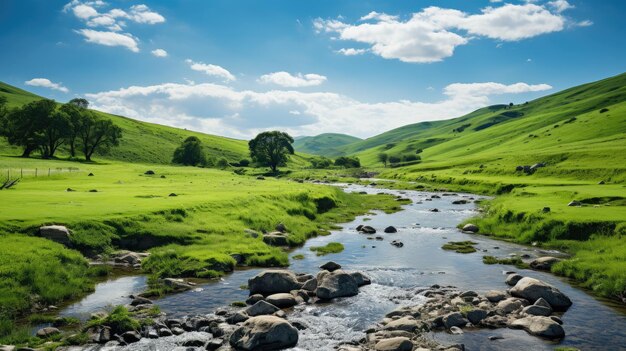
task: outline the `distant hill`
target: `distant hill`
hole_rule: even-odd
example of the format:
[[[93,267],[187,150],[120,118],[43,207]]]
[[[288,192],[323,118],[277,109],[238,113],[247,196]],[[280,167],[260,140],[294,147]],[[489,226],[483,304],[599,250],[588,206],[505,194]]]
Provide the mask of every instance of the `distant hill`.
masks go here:
[[[410,166],[416,170],[431,167],[433,162],[441,162],[462,164],[477,160],[484,162],[503,160],[520,163],[533,161],[578,162],[575,167],[595,166],[625,169],[626,163],[616,164],[616,160],[626,160],[626,73],[614,77],[572,88],[522,104],[512,106],[498,105],[483,108],[461,117],[443,121],[425,122],[404,126],[340,148],[344,153],[359,156],[363,164],[371,166],[378,165],[377,155],[383,152],[396,156],[419,154],[422,160],[422,164]]]
[[[345,153],[339,149],[342,147],[362,140],[359,138],[344,134],[332,133],[325,133],[315,136],[304,136],[295,138],[294,147],[297,151],[310,154],[332,157],[340,156]]]
[[[100,112],[95,112],[100,115],[111,119],[123,129],[123,136],[118,147],[112,148],[106,158],[129,162],[146,163],[159,163],[163,164],[170,163],[175,148],[179,146],[184,139],[193,135],[199,138],[203,143],[207,154],[217,159],[223,157],[235,162],[245,158],[249,158],[248,149],[246,141],[212,135],[171,127],[139,121],[132,119]],[[42,97],[4,83],[0,82],[0,95],[6,97],[10,107],[17,107],[29,102],[42,99]],[[4,138],[0,138],[0,155],[18,155],[20,150],[7,144]]]

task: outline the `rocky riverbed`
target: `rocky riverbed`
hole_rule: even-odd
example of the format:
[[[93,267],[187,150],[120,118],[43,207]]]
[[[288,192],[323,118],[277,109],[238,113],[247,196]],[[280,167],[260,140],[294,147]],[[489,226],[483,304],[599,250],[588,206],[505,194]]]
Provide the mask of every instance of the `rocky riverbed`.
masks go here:
[[[160,339],[160,348],[188,350],[276,350],[297,347],[300,330],[306,330],[308,325],[291,317],[290,312],[294,307],[319,304],[328,306],[336,299],[348,299],[359,294],[359,287],[371,284],[370,278],[361,272],[346,271],[337,263],[331,261],[322,265],[316,274],[296,273],[285,270],[266,270],[248,280],[249,294],[245,307],[228,307],[217,309],[213,313],[182,318],[169,318],[164,312],[137,330],[126,330],[111,320],[85,328],[91,345],[61,348],[61,350],[154,350],[154,340]],[[539,280],[510,272],[502,285],[508,289],[490,291],[483,295],[471,290],[463,291],[451,286],[434,285],[428,288],[416,290],[412,293],[425,297],[422,304],[403,306],[386,314],[384,319],[366,330],[363,337],[338,343],[336,349],[346,351],[376,350],[381,351],[444,350],[464,350],[464,344],[443,344],[430,337],[432,332],[463,334],[464,330],[508,328],[523,329],[533,336],[550,339],[562,339],[566,332],[560,317],[572,304],[571,300],[557,289]],[[139,318],[152,309],[153,301],[136,296],[126,308]],[[39,334],[56,334],[58,330],[49,327],[39,330]],[[107,320],[104,314],[96,314],[92,319]]]

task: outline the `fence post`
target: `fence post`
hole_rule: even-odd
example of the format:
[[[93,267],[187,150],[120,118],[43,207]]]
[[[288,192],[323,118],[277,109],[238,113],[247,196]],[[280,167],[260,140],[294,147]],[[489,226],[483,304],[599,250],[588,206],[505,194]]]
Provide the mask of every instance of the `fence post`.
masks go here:
[[[36,178],[38,174],[38,170],[36,167],[35,169],[35,176]]]
[[[20,171],[20,178],[23,178],[23,168],[21,168]]]
[[[48,171],[48,176],[50,176],[51,172],[51,171],[50,167]]]

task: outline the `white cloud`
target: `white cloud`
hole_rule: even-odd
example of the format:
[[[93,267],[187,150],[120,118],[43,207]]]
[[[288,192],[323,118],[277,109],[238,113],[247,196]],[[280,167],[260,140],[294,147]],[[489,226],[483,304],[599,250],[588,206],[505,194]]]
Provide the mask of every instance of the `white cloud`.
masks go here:
[[[367,52],[367,51],[368,50],[364,49],[346,48],[342,48],[336,51],[336,52],[343,55],[348,56],[354,56],[363,54]]]
[[[110,46],[125,46],[133,51],[138,52],[137,41],[131,34],[120,34],[116,36],[109,34],[96,34],[99,33],[108,33],[121,31],[127,25],[126,21],[129,21],[142,24],[156,24],[165,22],[165,18],[160,14],[151,10],[148,6],[142,4],[131,6],[128,12],[117,8],[112,9],[107,12],[97,10],[109,5],[103,1],[99,0],[89,1],[73,0],[64,6],[63,11],[72,13],[89,27],[96,28],[105,28],[109,32],[98,32],[94,31],[90,32],[86,29],[77,30],[77,32],[88,38],[89,42]],[[122,44],[104,44],[113,42]]]
[[[208,75],[217,77],[221,78],[225,81],[234,81],[236,80],[235,76],[226,69],[220,66],[211,64],[205,64],[201,62],[195,62],[190,59],[185,60],[190,66],[191,69],[197,71],[202,72]]]
[[[339,40],[350,41],[368,44],[372,53],[388,59],[398,59],[405,62],[424,63],[437,62],[453,55],[456,48],[466,44],[475,37],[483,37],[506,41],[516,41],[563,30],[568,21],[561,13],[572,7],[566,0],[556,0],[546,4],[539,5],[528,2],[520,5],[506,4],[496,7],[484,7],[480,13],[472,14],[457,10],[432,6],[413,14],[406,20],[384,13],[372,12],[360,18],[364,23],[349,24],[336,19],[325,20],[317,18],[313,23],[316,32],[337,35]],[[356,53],[348,49],[339,49],[339,53]]]
[[[593,22],[589,20],[582,20],[584,21],[577,22],[573,24],[573,26],[578,27],[585,27],[592,26],[593,24]]]
[[[86,95],[97,109],[147,121],[216,134],[242,138],[248,138],[263,130],[272,129],[281,129],[296,135],[309,135],[332,131],[367,137],[381,132],[381,120],[387,130],[412,123],[430,120],[439,120],[460,116],[491,103],[490,97],[505,94],[513,94],[543,91],[552,88],[546,84],[531,85],[526,83],[506,84],[488,82],[465,84],[457,83],[449,85],[444,89],[442,100],[434,102],[424,102],[403,100],[375,103],[362,102],[347,96],[330,92],[305,92],[289,90],[273,90],[262,92],[247,90],[239,90],[220,84],[167,83],[149,86],[137,86]]]
[[[70,92],[69,91],[69,89],[65,87],[58,83],[55,83],[45,78],[35,78],[25,82],[26,85],[32,86],[43,87],[51,89],[60,91],[64,93]]]
[[[152,51],[151,50],[152,55],[156,56],[157,57],[167,57],[168,55],[167,51],[163,49],[156,49]]]
[[[143,5],[135,5],[131,7],[130,15],[128,18],[138,23],[154,24],[161,23],[165,22],[165,18],[158,13],[150,10],[148,6],[141,4]]]
[[[572,5],[567,1],[565,0],[555,0],[547,3],[550,6],[558,13],[560,13],[564,11],[576,7]]]
[[[139,52],[138,43],[136,39],[129,34],[112,32],[113,31],[99,31],[88,29],[83,29],[76,31],[76,32],[84,36],[86,41],[97,44],[108,46],[120,46],[125,47],[134,52]]]
[[[259,83],[270,84],[275,84],[284,87],[303,87],[316,86],[320,85],[326,81],[327,77],[321,75],[315,74],[304,74],[299,73],[295,75],[293,75],[287,72],[281,71],[263,75],[259,79]]]

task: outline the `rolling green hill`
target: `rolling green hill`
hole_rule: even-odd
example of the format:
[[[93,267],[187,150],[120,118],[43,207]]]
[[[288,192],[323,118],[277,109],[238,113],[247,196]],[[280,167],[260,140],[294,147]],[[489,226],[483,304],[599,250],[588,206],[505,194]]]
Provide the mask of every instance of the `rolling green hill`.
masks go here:
[[[211,135],[140,121],[96,111],[99,115],[112,119],[114,123],[123,129],[123,136],[119,147],[112,148],[106,158],[122,161],[129,161],[141,163],[156,163],[165,164],[170,163],[174,149],[180,145],[183,140],[189,136],[196,136],[203,142],[207,155],[217,159],[223,157],[234,162],[245,158],[249,158],[247,145],[246,141]],[[0,82],[0,95],[7,98],[9,107],[16,107],[42,98],[42,97],[4,83]],[[18,149],[7,145],[4,139],[0,137],[0,155],[14,155],[19,154]]]
[[[296,138],[294,145],[295,151],[311,154],[330,157],[342,156],[344,153],[341,149],[341,147],[360,141],[361,139],[346,134],[330,133],[326,133],[315,136],[308,136]]]
[[[591,167],[611,169],[613,173],[620,173],[623,181],[625,162],[625,153],[618,154],[625,149],[626,125],[626,73],[604,80],[576,87],[523,104],[513,106],[497,105],[480,109],[465,116],[446,121],[426,122],[405,126],[359,142],[344,146],[343,151],[360,157],[364,165],[377,166],[377,155],[382,152],[392,155],[414,154],[421,148],[422,165],[412,166],[416,170],[435,167],[442,163],[470,164],[498,160],[497,164],[508,167],[512,164],[532,164],[545,161],[574,171]],[[508,170],[503,167],[488,167],[484,172]]]

